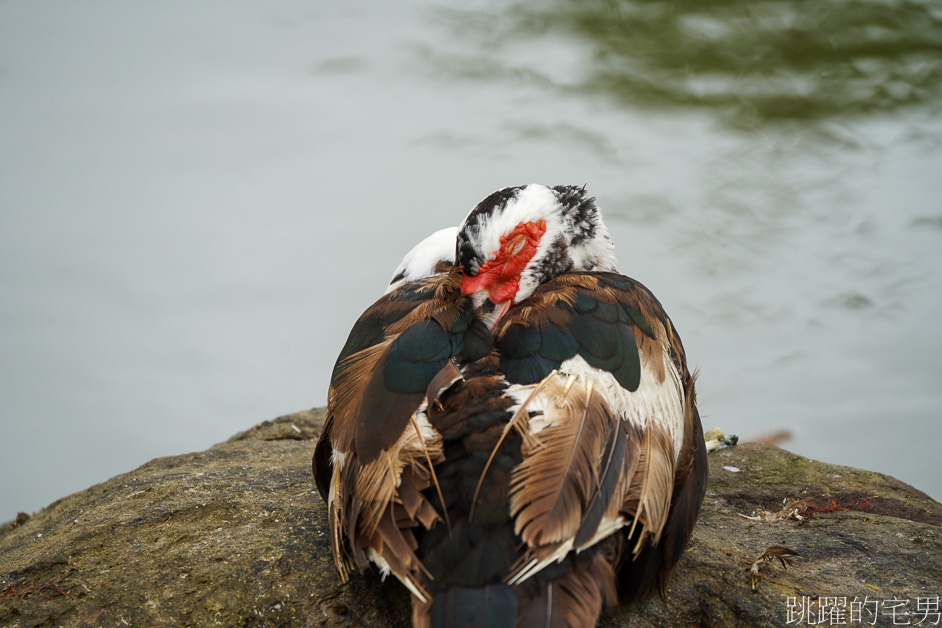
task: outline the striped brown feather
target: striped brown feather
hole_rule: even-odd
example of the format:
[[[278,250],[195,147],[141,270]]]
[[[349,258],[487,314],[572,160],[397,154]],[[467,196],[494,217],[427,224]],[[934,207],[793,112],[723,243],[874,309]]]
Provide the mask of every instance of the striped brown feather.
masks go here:
[[[623,515],[631,518],[632,524],[627,535],[632,536],[639,524],[637,541],[632,551],[636,555],[645,544],[657,543],[666,520],[673,490],[674,472],[674,446],[667,431],[657,426],[651,426],[644,430],[642,443],[639,450],[641,457],[628,491],[620,510]]]
[[[455,280],[447,275],[414,282],[434,298],[407,300],[395,291],[385,296],[364,313],[348,340],[348,346],[367,345],[338,360],[329,390],[327,420],[312,462],[319,489],[327,493],[334,560],[344,579],[352,567],[362,571],[368,566],[367,553],[421,593],[421,563],[413,552],[417,545],[408,523],[401,532],[395,522],[416,518],[423,527],[433,527],[442,519],[423,492],[433,486],[434,466],[443,460],[441,436],[426,421],[420,426],[413,415],[423,401],[424,393],[395,393],[384,385],[385,364],[393,343],[404,331],[423,320],[434,319],[451,325],[459,314]],[[453,366],[429,385],[447,388],[456,372]],[[354,337],[360,328],[367,334],[362,341]],[[377,325],[382,325],[382,333],[376,333]]]
[[[565,564],[570,568],[564,576],[554,579],[536,579],[517,588],[519,604],[517,626],[523,627],[576,628],[593,628],[603,607],[612,608],[617,602],[615,579],[611,564],[600,553],[588,558],[569,559]]]
[[[706,489],[708,473],[708,462],[701,424],[697,409],[694,385],[695,375],[686,380],[684,444],[677,462],[670,509],[657,544],[645,546],[636,556],[629,545],[616,563],[621,565],[618,573],[619,591],[626,600],[641,600],[655,589],[665,600],[670,580],[694,528]]]
[[[515,520],[515,530],[538,558],[543,558],[544,548],[552,548],[575,536],[587,507],[597,489],[598,477],[597,465],[613,423],[618,421],[600,395],[593,395],[591,389],[576,388],[570,391],[558,409],[548,404],[542,415],[531,419],[531,435],[536,421],[547,424],[537,435],[537,446],[524,449],[524,461],[514,471],[511,487],[511,513]],[[565,379],[553,375],[554,383],[544,387],[544,395],[550,399],[560,396]]]
[[[390,336],[381,342],[349,356],[339,366],[329,388],[327,415],[333,429],[325,433],[334,449],[344,452],[352,452],[356,441],[358,422],[363,395],[364,383],[370,381],[376,371],[376,367],[383,359],[395,336]]]
[[[361,316],[360,321],[374,319],[389,320],[383,339],[339,361],[334,373],[328,395],[328,417],[334,417],[332,433],[328,435],[335,449],[344,452],[357,451],[362,459],[370,460],[381,451],[387,450],[406,426],[408,418],[425,396],[420,393],[404,394],[391,391],[384,384],[384,365],[392,344],[404,331],[424,320],[436,320],[447,330],[462,312],[455,278],[449,274],[438,277],[422,280],[423,285],[434,289],[435,298],[417,302],[407,301],[412,306],[403,312],[403,302],[395,300],[396,292],[384,296]],[[377,416],[384,416],[392,423],[381,429],[368,426],[367,419],[375,423]]]
[[[367,555],[378,563],[385,562],[388,569],[418,595],[424,592],[421,583],[423,566],[416,554],[417,543],[411,530],[414,520],[426,528],[432,528],[442,519],[423,492],[432,485],[432,465],[440,463],[443,458],[441,438],[425,423],[425,429],[429,431],[420,438],[411,425],[385,454],[365,465],[360,465],[353,452],[335,464],[329,502],[330,525],[333,535],[332,549],[337,567],[343,578],[354,565],[360,572],[368,566]]]
[[[631,422],[621,405],[628,390],[611,397],[611,383],[594,382],[590,372],[573,385],[566,372],[552,374],[528,390],[542,387],[518,413],[523,420],[510,422],[514,403],[522,404],[529,387],[520,386],[514,396],[494,396],[506,387],[499,354],[493,354],[470,380],[450,361],[417,396],[388,393],[379,384],[385,358],[394,339],[417,321],[433,319],[446,328],[456,322],[459,310],[436,298],[420,304],[387,327],[387,337],[345,359],[332,383],[328,422],[338,454],[329,491],[335,558],[342,575],[351,567],[366,568],[368,557],[396,575],[416,596],[417,621],[430,607],[428,601],[444,584],[431,580],[426,568],[449,581],[452,565],[421,549],[442,536],[442,503],[469,505],[469,491],[486,476],[489,486],[478,503],[491,518],[503,506],[520,541],[515,568],[503,580],[518,593],[521,626],[539,616],[540,625],[592,626],[602,605],[613,600],[613,569],[622,568],[621,581],[640,597],[653,587],[663,590],[693,528],[705,485],[705,458],[701,461],[695,438],[700,432],[693,385],[676,332],[655,298],[641,285],[622,277],[624,290],[613,287],[620,276],[573,273],[557,277],[508,314],[495,331],[498,340],[514,323],[543,331],[568,330],[585,310],[576,311],[577,300],[589,298],[610,309],[623,305],[632,315],[612,324],[631,325],[625,350],[635,351],[649,386],[676,387],[683,400],[685,444],[675,465],[674,435],[664,425],[642,418],[640,423]],[[359,415],[366,397],[373,408],[395,406],[394,414],[406,415],[427,399],[427,438],[418,438],[411,425],[384,435],[380,456],[358,457]],[[444,460],[445,442],[460,447],[474,481],[461,480],[460,495],[433,496],[434,467]],[[479,462],[508,444],[503,440],[511,427],[523,460],[514,467],[484,471]],[[503,418],[475,428],[469,426],[494,412],[504,413]],[[454,512],[462,529],[479,521]],[[436,296],[450,294],[447,277],[436,289]],[[608,314],[600,310],[596,325],[606,324]]]
[[[675,461],[675,439],[685,438],[693,422],[691,411],[695,411],[695,395],[679,338],[660,304],[645,287],[622,276],[572,273],[558,277],[537,289],[528,301],[526,309],[513,310],[497,332],[506,334],[512,324],[523,324],[544,330],[576,324],[576,301],[590,299],[604,305],[622,305],[631,317],[612,324],[631,324],[634,343],[647,384],[645,395],[658,394],[674,399],[672,414],[678,423],[658,423],[644,406],[631,410],[631,404],[653,403],[623,390],[613,398],[611,384],[597,381],[591,411],[586,411],[585,381],[593,381],[592,369],[580,378],[561,410],[554,411],[552,398],[566,380],[566,370],[554,377],[554,393],[546,393],[535,407],[544,409],[544,414],[531,417],[530,429],[540,443],[535,447],[524,447],[525,461],[515,470],[511,505],[516,529],[528,548],[509,582],[524,583],[571,549],[584,551],[613,533],[625,537],[623,558],[612,558],[617,563],[651,555],[647,550],[669,537],[681,551],[692,528],[680,529],[672,505],[677,503],[678,490],[691,472],[682,468],[680,476]],[[655,572],[658,582],[666,583],[669,575],[658,566]],[[697,500],[689,509],[691,527],[700,505]],[[682,446],[679,462],[685,465],[691,456]],[[612,316],[599,309],[599,321]],[[662,405],[650,408],[651,413],[663,411]],[[640,424],[627,418],[637,415]],[[525,315],[526,321],[515,320]]]

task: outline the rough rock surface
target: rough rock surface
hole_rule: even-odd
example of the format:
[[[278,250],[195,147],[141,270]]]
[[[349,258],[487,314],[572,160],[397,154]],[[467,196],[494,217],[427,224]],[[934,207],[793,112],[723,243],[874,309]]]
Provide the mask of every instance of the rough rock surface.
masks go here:
[[[395,581],[383,583],[372,573],[341,585],[331,565],[325,510],[311,479],[310,459],[324,411],[316,409],[265,422],[204,452],[156,459],[135,470],[55,502],[42,511],[0,527],[0,626],[100,625],[105,626],[405,626],[409,620],[408,592]],[[890,625],[903,623],[934,625],[942,584],[942,506],[914,488],[881,474],[816,462],[768,445],[745,444],[712,453],[709,489],[694,537],[677,571],[666,603],[657,598],[603,617],[601,626],[730,625],[779,626],[798,618],[803,625],[824,618],[825,625]],[[758,577],[748,570],[757,556],[771,545],[784,546],[800,554],[787,569],[775,561],[760,561]],[[783,511],[783,500],[803,500]],[[801,519],[776,517],[796,510]]]

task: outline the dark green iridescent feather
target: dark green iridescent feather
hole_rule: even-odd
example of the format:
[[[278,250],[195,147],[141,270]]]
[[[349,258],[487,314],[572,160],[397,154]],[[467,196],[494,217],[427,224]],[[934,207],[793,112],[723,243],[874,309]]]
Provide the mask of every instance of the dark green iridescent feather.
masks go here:
[[[509,382],[527,385],[540,381],[565,361],[577,355],[581,356],[590,366],[610,372],[622,387],[630,391],[638,390],[641,372],[640,359],[634,336],[635,326],[644,334],[654,337],[654,333],[650,325],[638,309],[629,307],[617,302],[607,303],[596,298],[588,290],[578,290],[574,296],[572,306],[559,302],[554,307],[570,310],[570,323],[567,329],[562,329],[551,323],[543,321],[533,321],[528,324],[514,322],[507,327],[497,344],[501,357],[501,367]],[[632,286],[630,280],[622,282],[607,275],[599,282],[604,286],[625,284]]]
[[[522,359],[513,360],[501,357],[501,369],[507,380],[512,383],[526,385],[539,382],[555,369],[559,368],[561,361],[549,359],[538,354]]]
[[[608,342],[608,355],[599,355],[582,347],[579,353],[591,366],[610,372],[622,387],[632,392],[638,389],[641,374],[640,357],[635,343],[633,329],[623,324],[617,324],[608,326],[609,333]]]
[[[544,332],[534,325],[522,324],[515,324],[508,328],[499,345],[502,357],[509,360],[526,359],[533,355],[540,354],[544,339]]]
[[[415,393],[424,392],[432,378],[441,370],[452,356],[453,349],[452,334],[445,330],[435,321],[427,320],[417,323],[406,330],[391,344],[384,368],[384,382],[388,391],[396,393]]]
[[[567,331],[562,330],[551,324],[548,327],[548,332],[544,335],[542,347],[540,353],[544,357],[561,362],[575,355],[579,348],[579,344],[573,335]]]
[[[419,281],[405,284],[395,291],[383,297],[367,310],[354,325],[338,357],[333,370],[331,379],[336,378],[341,364],[351,355],[382,342],[385,338],[387,328],[413,309],[417,304],[429,299],[434,295],[434,287],[424,282]]]
[[[454,353],[460,361],[465,362],[475,361],[489,354],[494,349],[494,342],[490,331],[484,323],[475,318],[460,338],[460,344],[455,348]]]
[[[637,308],[631,308],[619,303],[619,305],[621,314],[620,319],[625,322],[631,323],[638,327],[645,335],[653,338],[655,337],[655,333],[649,323]]]
[[[588,360],[601,361],[610,360],[617,354],[619,347],[614,341],[613,334],[619,327],[596,318],[592,315],[584,315],[582,316],[574,317],[570,330],[579,345],[579,353]]]

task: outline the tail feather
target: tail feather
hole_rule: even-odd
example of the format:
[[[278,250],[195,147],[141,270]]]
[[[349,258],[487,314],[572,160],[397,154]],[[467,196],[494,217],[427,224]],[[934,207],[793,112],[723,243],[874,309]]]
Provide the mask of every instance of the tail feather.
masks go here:
[[[509,585],[497,583],[480,588],[452,588],[435,595],[429,609],[430,628],[513,628],[516,622],[517,610],[517,597]]]
[[[537,576],[533,582],[525,582],[518,593],[521,597],[520,610],[517,625],[526,627],[535,626],[550,628],[595,628],[603,607],[613,607],[617,602],[614,573],[608,561],[600,553],[589,559],[571,559],[560,568],[561,576],[547,581]]]

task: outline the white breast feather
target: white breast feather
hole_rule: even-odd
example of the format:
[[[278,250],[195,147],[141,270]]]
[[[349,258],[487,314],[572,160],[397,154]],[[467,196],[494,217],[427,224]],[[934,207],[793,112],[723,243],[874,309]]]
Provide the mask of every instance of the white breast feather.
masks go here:
[[[664,364],[665,378],[662,383],[657,380],[656,371],[642,361],[640,383],[636,391],[631,392],[621,387],[611,373],[592,367],[580,356],[576,356],[562,363],[559,370],[561,375],[574,375],[583,381],[592,381],[596,390],[602,393],[612,410],[621,414],[622,418],[642,428],[655,424],[667,430],[674,445],[675,462],[679,455],[684,433],[684,392],[681,376],[666,350],[661,355]]]
[[[559,415],[554,396],[549,392],[563,387],[570,376],[576,376],[576,386],[584,386],[591,381],[596,392],[602,394],[612,410],[638,427],[645,428],[653,424],[666,429],[670,435],[674,446],[675,462],[679,455],[684,433],[684,391],[680,374],[665,349],[662,355],[666,377],[663,382],[657,381],[655,370],[642,362],[641,380],[638,389],[633,392],[623,389],[611,373],[591,366],[579,355],[563,362],[554,378],[558,380],[555,386],[545,386],[546,391],[535,395],[527,404],[528,411],[540,411],[529,420],[530,433],[534,435],[553,424]],[[516,407],[523,403],[538,384],[525,385],[512,385],[506,393],[517,401]]]

